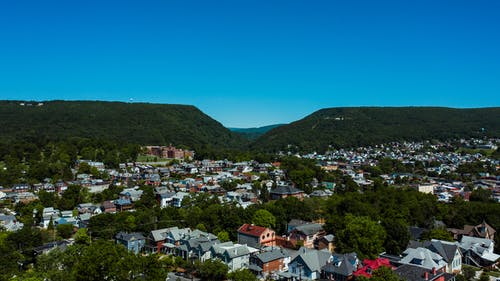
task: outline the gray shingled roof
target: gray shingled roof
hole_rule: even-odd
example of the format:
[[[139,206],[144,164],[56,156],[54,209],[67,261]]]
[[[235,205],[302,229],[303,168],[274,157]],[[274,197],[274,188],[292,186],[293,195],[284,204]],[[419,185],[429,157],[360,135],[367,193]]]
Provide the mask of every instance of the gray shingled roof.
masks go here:
[[[308,248],[303,247],[298,250],[299,254],[291,261],[292,264],[295,260],[300,263],[302,261],[304,265],[308,267],[312,272],[316,271],[319,272],[321,271],[321,267],[325,265],[329,260],[331,256],[330,252],[323,250],[308,249]]]
[[[352,275],[356,269],[357,263],[357,253],[349,253],[347,254],[334,254],[332,262],[329,263],[322,267],[322,270],[329,273],[335,273],[346,277]]]
[[[303,191],[292,186],[279,186],[273,189],[272,189],[270,193],[273,194],[279,194],[283,195],[288,194],[294,194],[303,193]]]
[[[433,252],[426,248],[418,247],[420,248],[410,248],[406,249],[403,253],[404,257],[401,259],[400,263],[405,264],[411,264],[415,265],[429,269],[435,268],[439,269],[447,265],[443,257],[438,254]]]
[[[116,239],[125,241],[140,240],[144,240],[145,238],[142,234],[137,232],[131,233],[119,232],[115,237]]]
[[[270,251],[264,252],[256,255],[255,257],[264,263],[265,263],[283,258],[287,257],[283,250],[277,248]]]
[[[323,228],[321,224],[314,223],[310,223],[308,224],[304,224],[296,227],[295,230],[303,233],[306,235],[312,235],[319,232],[323,230]]]

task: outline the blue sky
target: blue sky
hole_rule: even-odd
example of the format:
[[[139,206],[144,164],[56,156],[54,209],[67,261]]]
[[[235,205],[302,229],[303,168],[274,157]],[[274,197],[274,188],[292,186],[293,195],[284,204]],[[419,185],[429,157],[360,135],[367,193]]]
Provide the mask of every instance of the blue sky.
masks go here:
[[[500,1],[467,0],[377,1],[292,1],[188,1],[76,1],[41,1],[5,0],[0,2],[0,99],[47,100],[57,99],[76,100],[103,100],[166,103],[193,104],[223,124],[232,127],[249,127],[291,122],[322,108],[342,106],[386,106],[425,105],[459,107],[479,107],[500,106]]]

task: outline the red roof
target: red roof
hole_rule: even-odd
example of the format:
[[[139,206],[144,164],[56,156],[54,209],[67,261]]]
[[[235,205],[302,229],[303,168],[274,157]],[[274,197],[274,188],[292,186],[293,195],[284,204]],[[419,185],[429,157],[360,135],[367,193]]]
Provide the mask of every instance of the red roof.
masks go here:
[[[268,230],[268,228],[260,226],[250,225],[252,224],[244,224],[238,229],[238,233],[241,233],[247,235],[256,237],[260,237],[263,232],[267,230]]]
[[[378,258],[375,260],[371,260],[365,259],[363,262],[363,267],[354,272],[354,276],[364,276],[370,278],[372,273],[377,269],[382,266],[384,266],[388,267],[392,269],[393,268],[391,264],[390,263],[389,259],[385,258]]]

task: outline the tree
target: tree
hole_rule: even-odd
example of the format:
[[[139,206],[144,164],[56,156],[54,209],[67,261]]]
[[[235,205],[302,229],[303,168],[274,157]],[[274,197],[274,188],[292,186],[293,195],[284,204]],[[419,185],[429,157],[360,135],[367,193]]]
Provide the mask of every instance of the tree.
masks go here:
[[[386,239],[384,243],[384,247],[387,252],[391,254],[395,254],[399,255],[403,251],[405,250],[408,244],[410,237],[410,235],[407,224],[401,219],[393,219],[389,218],[384,220],[382,224],[386,231],[387,235]]]
[[[15,245],[9,241],[7,241],[8,233],[6,232],[0,232],[0,263],[2,266],[2,274],[0,274],[0,280],[9,280],[11,276],[18,272],[18,261],[20,261],[22,257],[20,253],[15,250]]]
[[[87,228],[81,228],[79,229],[78,229],[74,236],[74,239],[76,244],[81,244],[86,245],[90,244],[90,237],[87,232]]]
[[[207,260],[200,265],[199,271],[199,275],[202,281],[203,280],[209,281],[218,280],[225,280],[228,272],[228,268],[225,264],[218,260],[213,260],[209,259],[211,260]]]
[[[475,275],[475,271],[476,272],[473,267],[467,266],[464,265],[462,268],[462,272],[465,278],[465,279],[470,281],[474,279]]]
[[[239,269],[228,274],[228,279],[232,281],[257,281],[258,279],[256,277],[250,270],[246,269]]]
[[[401,280],[397,274],[393,272],[391,268],[383,266],[374,271],[370,280],[375,281],[399,281]]]
[[[453,236],[450,232],[443,228],[436,228],[422,234],[422,239],[425,240],[430,240],[434,239],[448,241],[454,241]]]
[[[480,275],[479,281],[489,281],[490,279],[488,275],[484,272]]]
[[[122,246],[109,241],[99,240],[86,247],[87,248],[83,252],[78,263],[73,268],[77,280],[89,281],[98,280],[127,280],[131,279],[130,272],[132,272],[133,267],[130,262],[131,260],[130,253]]]
[[[66,239],[70,238],[73,233],[73,225],[71,224],[60,224],[56,226],[57,233],[58,235],[65,239]]]
[[[337,232],[336,241],[337,249],[343,253],[350,252],[356,252],[361,258],[376,258],[384,250],[383,245],[386,237],[386,233],[383,227],[378,223],[373,221],[368,217],[358,217],[348,214],[345,219],[346,223],[345,228]]]
[[[492,198],[492,191],[487,189],[479,188],[477,188],[473,190],[470,196],[470,201],[490,202],[494,202]]]
[[[264,209],[260,209],[255,212],[252,218],[252,223],[256,225],[271,228],[275,226],[276,224],[276,219],[273,214],[272,214],[268,211]]]
[[[224,242],[230,241],[229,237],[229,233],[228,232],[223,230],[223,231],[218,232],[217,237],[219,241]]]

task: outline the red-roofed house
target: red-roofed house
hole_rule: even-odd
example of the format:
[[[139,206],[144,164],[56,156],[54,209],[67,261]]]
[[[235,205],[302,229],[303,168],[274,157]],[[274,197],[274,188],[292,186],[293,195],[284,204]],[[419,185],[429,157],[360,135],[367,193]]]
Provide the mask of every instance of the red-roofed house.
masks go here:
[[[275,246],[276,244],[275,231],[269,228],[258,226],[251,224],[243,224],[238,230],[238,244],[246,244],[249,246],[258,248],[262,246]]]
[[[353,275],[357,277],[360,276],[364,276],[368,278],[371,278],[372,273],[380,267],[383,266],[390,267],[388,268],[394,269],[392,265],[390,263],[389,259],[385,258],[378,258],[374,260],[370,260],[366,259],[363,262],[363,267],[360,268],[353,273]]]

